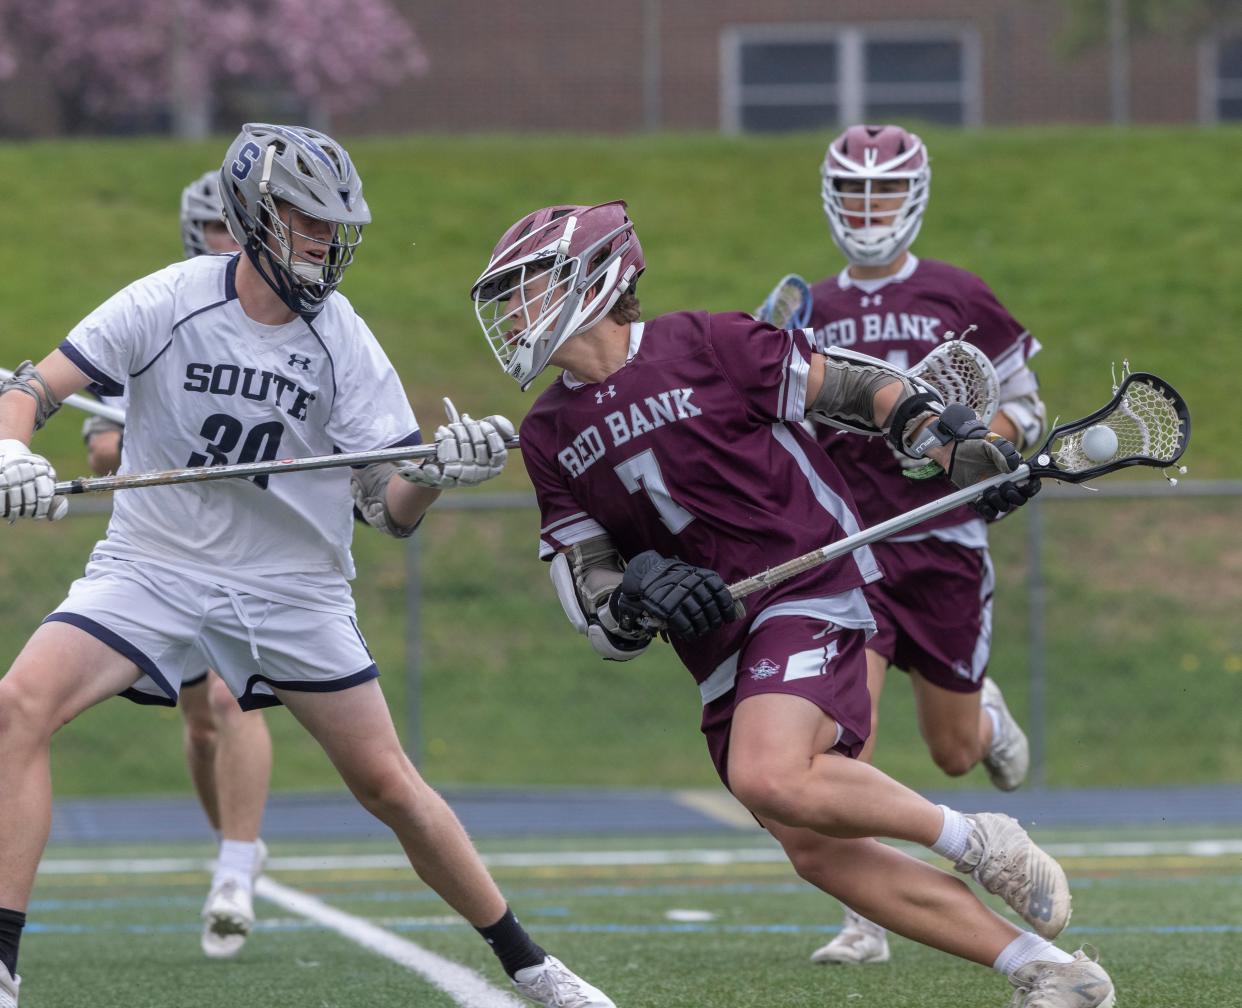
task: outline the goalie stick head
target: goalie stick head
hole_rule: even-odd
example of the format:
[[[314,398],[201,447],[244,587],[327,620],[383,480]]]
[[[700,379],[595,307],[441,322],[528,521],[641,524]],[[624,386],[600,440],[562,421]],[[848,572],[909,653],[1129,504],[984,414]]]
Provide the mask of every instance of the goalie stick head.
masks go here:
[[[896,125],[855,125],[829,143],[821,168],[821,197],[833,239],[852,265],[883,266],[891,264],[911,245],[919,231],[929,195],[931,173],[926,149],[919,137]]]
[[[644,255],[623,200],[591,206],[565,205],[546,207],[523,217],[504,233],[471,291],[477,317],[491,349],[504,370],[527,389],[563,342],[603,319],[624,293],[632,291],[645,266]]]

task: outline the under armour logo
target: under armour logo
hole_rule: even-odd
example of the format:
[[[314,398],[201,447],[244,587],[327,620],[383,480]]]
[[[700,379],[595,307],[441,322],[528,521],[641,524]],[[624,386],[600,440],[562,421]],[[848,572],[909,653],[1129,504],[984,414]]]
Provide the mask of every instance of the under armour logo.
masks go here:
[[[312,360],[308,357],[294,353],[289,355],[288,365],[292,367],[295,366],[304,371],[309,370],[309,366]]]
[[[862,295],[860,301],[861,306],[865,308],[874,305],[878,305],[882,304],[882,294],[876,294],[871,296],[866,295]]]
[[[616,397],[615,386],[609,384],[607,390],[599,390],[595,392],[595,397],[598,404],[602,404],[605,396],[612,397]]]

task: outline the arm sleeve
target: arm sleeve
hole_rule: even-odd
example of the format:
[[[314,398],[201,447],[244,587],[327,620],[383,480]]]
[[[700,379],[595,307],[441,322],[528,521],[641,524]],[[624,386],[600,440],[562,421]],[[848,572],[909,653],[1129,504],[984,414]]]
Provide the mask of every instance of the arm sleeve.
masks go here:
[[[710,344],[720,369],[736,392],[746,403],[748,411],[760,422],[799,422],[805,418],[807,408],[806,395],[811,357],[814,352],[812,329],[781,330],[741,313],[711,316]]]
[[[371,331],[358,316],[353,315],[339,344],[342,350],[335,372],[336,389],[327,432],[339,450],[346,453],[421,443],[418,424],[399,377]]]

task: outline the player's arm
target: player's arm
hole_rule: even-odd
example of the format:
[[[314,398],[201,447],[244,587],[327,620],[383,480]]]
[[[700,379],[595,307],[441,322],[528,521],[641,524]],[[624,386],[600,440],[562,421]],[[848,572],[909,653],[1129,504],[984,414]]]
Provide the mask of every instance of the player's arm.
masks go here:
[[[910,458],[932,460],[961,488],[995,475],[1011,472],[1021,464],[1021,457],[1013,444],[1001,435],[988,429],[970,408],[956,404],[945,408],[934,394],[918,391],[909,380],[883,367],[850,360],[833,360],[813,353],[807,383],[807,415],[859,419],[881,430],[895,449]],[[988,517],[994,517],[1024,503],[1039,490],[1039,481],[1033,479],[1022,484],[1004,484],[986,491],[977,508]]]
[[[586,636],[591,645],[605,660],[628,661],[643,653],[649,645],[652,634],[637,628],[623,629],[609,602],[624,578],[625,564],[608,535],[603,535],[579,542],[557,553],[550,563],[550,577],[565,614],[576,631]]]
[[[1040,396],[1038,379],[1029,367],[1024,365],[1000,383],[998,409],[990,425],[991,429],[1013,443],[1021,453],[1025,453],[1035,448],[1043,437],[1047,422],[1047,409]]]
[[[99,416],[89,416],[83,423],[82,434],[87,450],[89,467],[95,475],[106,475],[114,473],[119,469],[123,440],[124,425],[108,418]]]
[[[36,367],[29,360],[19,365],[12,378],[0,383],[0,516],[12,520],[18,517],[58,519],[68,511],[66,499],[54,496],[55,472],[45,458],[29,451],[30,439],[59,408],[64,398],[86,386],[89,380],[57,349]]]

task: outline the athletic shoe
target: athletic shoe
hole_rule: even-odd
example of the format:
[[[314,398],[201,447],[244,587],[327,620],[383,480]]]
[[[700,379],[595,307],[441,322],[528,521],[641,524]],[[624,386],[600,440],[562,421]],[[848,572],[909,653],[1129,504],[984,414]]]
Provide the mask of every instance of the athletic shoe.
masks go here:
[[[210,892],[202,914],[204,922],[201,938],[202,951],[210,958],[229,958],[235,956],[242,948],[253,926],[255,918],[250,891],[232,879],[227,879]]]
[[[1019,787],[1026,778],[1029,767],[1029,747],[1026,735],[1008,710],[999,687],[990,677],[985,677],[982,692],[981,703],[984,709],[995,711],[997,728],[991,744],[982,761],[993,785],[1002,791],[1012,791]]]
[[[1112,1008],[1115,1003],[1115,990],[1109,975],[1080,949],[1071,963],[1057,963],[1045,961],[1034,961],[1016,970],[1010,979],[1016,990],[1007,1008]]]
[[[18,989],[20,985],[20,977],[11,976],[6,967],[0,964],[0,1008],[17,1008],[18,1002]]]
[[[1071,910],[1071,895],[1065,873],[1056,861],[1038,847],[1015,819],[1000,813],[978,813],[965,816],[972,826],[965,852],[955,865],[957,871],[969,874],[987,891],[1000,897],[1044,938],[1050,940],[1059,935],[1069,921]]]
[[[600,991],[577,976],[553,956],[548,956],[541,964],[519,970],[512,979],[519,994],[536,1004],[552,1008],[616,1008],[614,1002]]]
[[[889,961],[890,955],[885,929],[846,908],[844,922],[840,932],[828,943],[811,954],[811,962],[821,964],[864,964],[883,963]]]

